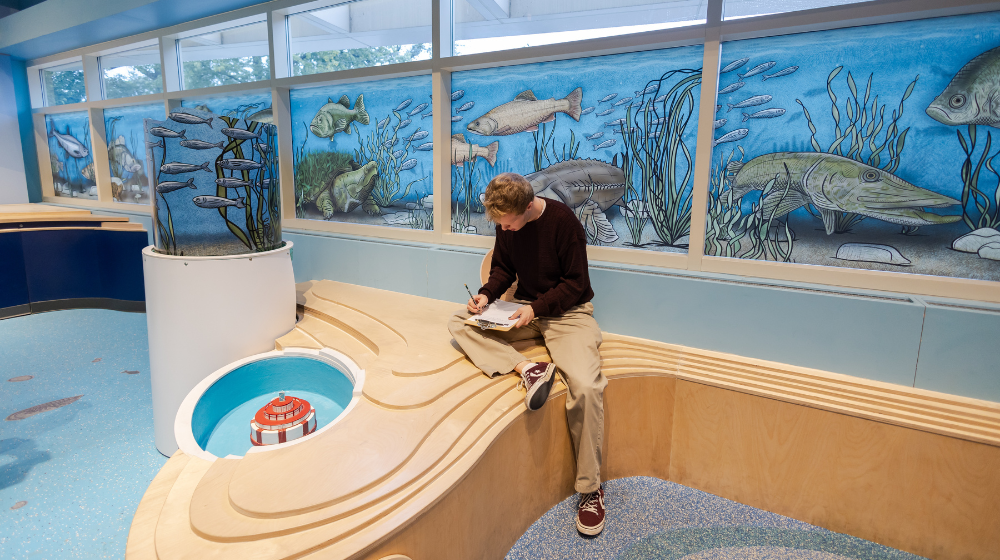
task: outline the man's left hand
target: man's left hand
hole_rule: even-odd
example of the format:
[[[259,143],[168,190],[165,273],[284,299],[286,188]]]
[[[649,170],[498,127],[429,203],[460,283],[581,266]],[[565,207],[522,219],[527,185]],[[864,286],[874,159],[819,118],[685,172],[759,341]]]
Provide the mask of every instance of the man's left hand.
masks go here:
[[[512,320],[518,319],[517,323],[514,326],[514,328],[519,328],[527,325],[535,318],[535,314],[531,305],[524,305],[508,318]]]

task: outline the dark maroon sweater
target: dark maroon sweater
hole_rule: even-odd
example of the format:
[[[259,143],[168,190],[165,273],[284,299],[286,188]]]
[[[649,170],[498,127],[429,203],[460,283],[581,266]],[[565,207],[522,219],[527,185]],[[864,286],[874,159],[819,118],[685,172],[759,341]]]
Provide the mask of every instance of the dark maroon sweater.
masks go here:
[[[580,222],[571,210],[562,202],[545,198],[546,206],[542,215],[517,231],[503,231],[499,224],[496,228],[496,237],[489,280],[480,290],[491,302],[508,290],[516,278],[518,282],[515,299],[530,301],[535,315],[539,317],[561,315],[572,307],[591,301],[594,295],[589,278],[585,232]]]

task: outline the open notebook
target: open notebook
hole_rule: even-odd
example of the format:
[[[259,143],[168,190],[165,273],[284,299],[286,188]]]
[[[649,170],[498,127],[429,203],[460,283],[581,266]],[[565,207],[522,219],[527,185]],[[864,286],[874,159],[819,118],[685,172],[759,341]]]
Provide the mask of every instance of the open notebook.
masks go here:
[[[524,305],[519,303],[505,301],[498,299],[493,302],[480,314],[475,315],[466,320],[466,324],[479,327],[483,329],[489,329],[507,331],[511,329],[517,321],[517,319],[512,320],[508,318]]]

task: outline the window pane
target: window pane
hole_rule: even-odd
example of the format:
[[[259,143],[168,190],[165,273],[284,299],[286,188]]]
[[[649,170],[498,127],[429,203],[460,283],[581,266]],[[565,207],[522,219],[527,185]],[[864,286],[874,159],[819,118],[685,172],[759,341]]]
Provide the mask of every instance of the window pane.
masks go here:
[[[110,108],[104,110],[105,127],[112,186],[112,197],[119,202],[142,204],[150,204],[149,179],[147,173],[143,122],[146,118],[164,121],[164,107],[162,103],[150,105]]]
[[[431,52],[431,0],[363,0],[292,15],[287,17],[293,75],[303,75],[429,59]]]
[[[97,200],[98,198],[91,147],[89,121],[87,111],[47,115],[45,118],[48,141],[48,146],[55,196]]]
[[[414,77],[291,90],[290,97],[295,173],[296,216],[300,218],[325,220],[428,230],[433,229],[433,157],[430,76]]]
[[[986,13],[722,43],[713,168],[710,178],[705,253],[714,256],[1000,281],[1000,242],[997,206],[996,139],[989,134],[1000,120],[987,103],[995,84],[990,65],[995,59],[1000,13]]]
[[[162,93],[162,81],[159,48],[155,45],[143,47],[100,57],[99,61],[104,85],[104,94],[106,99],[110,99],[158,93]]]
[[[600,0],[579,0],[572,2],[561,0],[454,0],[454,55],[461,55],[573,41],[577,40],[634,33],[701,23],[706,18],[706,3],[700,0],[625,0],[613,3]]]
[[[184,89],[193,89],[238,83],[244,83],[270,79],[268,35],[266,22],[259,22],[186,38],[179,41],[182,62]]]
[[[83,70],[81,60],[62,65],[45,68],[41,70],[44,93],[44,102],[46,106],[52,106],[65,104],[86,102],[86,94]]]
[[[181,103],[182,107],[190,108],[195,110],[214,113],[221,116],[227,116],[272,124],[271,104],[272,100],[270,92],[258,94],[246,95],[214,96],[182,99]]]
[[[495,236],[495,225],[487,221],[480,198],[491,178],[502,172],[516,172],[527,177],[537,195],[568,205],[584,226],[589,244],[686,253],[688,244],[703,46],[663,50],[459,72],[452,74],[452,232]]]
[[[864,2],[869,0],[725,0],[723,19],[730,20],[739,18],[781,13]]]

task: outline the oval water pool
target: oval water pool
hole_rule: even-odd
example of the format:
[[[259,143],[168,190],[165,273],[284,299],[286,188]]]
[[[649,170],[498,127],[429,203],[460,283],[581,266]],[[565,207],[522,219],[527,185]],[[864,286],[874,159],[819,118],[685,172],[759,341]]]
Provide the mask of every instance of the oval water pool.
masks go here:
[[[245,364],[226,373],[205,390],[198,400],[191,417],[192,434],[199,447],[217,457],[232,455],[242,456],[253,446],[250,437],[250,422],[261,407],[278,396],[278,391],[285,391],[290,395],[307,400],[316,411],[317,431],[335,420],[350,403],[354,390],[353,382],[343,371],[324,361],[300,356],[274,356]]]

